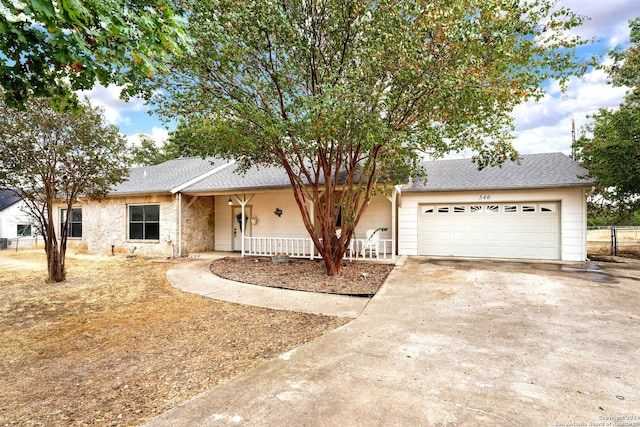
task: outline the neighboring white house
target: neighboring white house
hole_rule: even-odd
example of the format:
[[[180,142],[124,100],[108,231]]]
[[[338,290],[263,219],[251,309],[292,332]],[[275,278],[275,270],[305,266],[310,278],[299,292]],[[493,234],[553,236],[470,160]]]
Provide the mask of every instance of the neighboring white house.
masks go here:
[[[389,194],[374,197],[355,232],[352,255],[360,253],[367,230],[384,229],[378,235],[376,258],[389,260],[398,255],[412,255],[577,261],[586,260],[586,193],[592,182],[582,177],[587,173],[567,156],[560,153],[523,155],[520,161],[480,170],[469,160],[445,160],[425,163],[428,183],[414,182],[394,187]],[[247,254],[267,254],[285,252],[295,256],[311,256],[315,252],[303,223],[286,174],[279,168],[255,167],[243,174],[237,173],[234,162],[188,158],[172,160],[159,165],[132,169],[128,181],[116,187],[109,196],[99,202],[83,200],[74,209],[79,234],[70,237],[70,242],[85,245],[90,252],[131,251],[153,255],[180,256],[203,251],[237,251]]]
[[[14,191],[10,190],[0,190],[0,250],[18,247],[32,247],[36,241],[36,231],[31,218],[24,211],[24,203]]]

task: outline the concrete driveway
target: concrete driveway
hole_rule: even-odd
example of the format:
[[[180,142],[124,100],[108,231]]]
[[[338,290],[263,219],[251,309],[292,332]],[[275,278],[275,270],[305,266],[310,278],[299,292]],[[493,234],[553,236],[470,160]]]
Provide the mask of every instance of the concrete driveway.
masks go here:
[[[568,265],[472,261],[459,262],[411,258],[391,274],[387,282],[358,318],[342,327],[203,394],[149,421],[148,426],[245,425],[274,426],[415,426],[530,426],[611,425],[640,426],[640,272],[638,263],[608,264],[598,271],[598,264]]]

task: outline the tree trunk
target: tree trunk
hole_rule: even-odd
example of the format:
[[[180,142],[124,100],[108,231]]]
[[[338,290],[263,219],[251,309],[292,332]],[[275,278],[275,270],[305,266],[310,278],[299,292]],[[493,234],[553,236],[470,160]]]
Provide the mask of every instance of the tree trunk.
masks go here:
[[[56,241],[53,244],[49,246],[49,250],[47,252],[48,274],[48,280],[51,282],[60,282],[65,280],[66,276],[65,268],[64,263],[64,256],[60,253],[60,248]]]
[[[55,226],[51,213],[53,208],[49,207],[47,211],[47,216],[45,224],[45,251],[47,256],[48,278],[48,282],[59,282],[64,281],[66,277],[65,266],[65,247],[66,242],[63,241],[63,245],[59,247],[55,231]],[[67,232],[63,228],[62,232]]]
[[[335,238],[330,238],[331,242],[322,244],[318,249],[323,259],[327,275],[330,276],[339,275],[341,272],[342,264],[345,252],[345,249],[340,247],[340,242],[342,239]]]

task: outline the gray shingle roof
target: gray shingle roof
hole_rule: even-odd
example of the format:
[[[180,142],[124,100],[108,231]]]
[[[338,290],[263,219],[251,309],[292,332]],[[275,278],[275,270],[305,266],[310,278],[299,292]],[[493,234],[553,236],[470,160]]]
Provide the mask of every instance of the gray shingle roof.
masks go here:
[[[158,165],[132,168],[130,171],[129,179],[115,187],[110,194],[117,195],[159,193],[169,192],[173,189],[194,179],[200,176],[227,162],[222,160],[210,158],[206,159],[198,158],[182,158],[167,161]]]
[[[0,211],[1,211],[13,205],[22,199],[12,190],[0,190]]]
[[[236,165],[230,165],[230,166],[184,189],[186,193],[234,191],[250,190],[251,189],[280,188],[290,186],[290,182],[284,169],[275,167],[254,166],[245,173],[239,173]]]
[[[477,166],[468,159],[431,161],[424,163],[427,173],[427,183],[416,181],[403,187],[403,192],[446,191],[559,187],[590,186],[593,180],[582,178],[588,172],[563,153],[524,154],[518,162],[508,162],[499,167],[488,167],[478,172]],[[284,169],[275,167],[253,167],[244,174],[238,173],[236,164],[224,167],[228,162],[222,159],[183,158],[168,161],[159,165],[135,168],[131,170],[129,179],[115,188],[110,195],[165,193],[177,190],[187,193],[246,191],[254,189],[279,188],[288,188],[290,184]]]
[[[574,160],[562,153],[523,154],[518,162],[507,161],[500,167],[488,167],[479,171],[476,165],[469,159],[443,160],[424,162],[427,173],[427,184],[417,181],[403,188],[403,192],[442,191],[496,189],[538,188],[588,186],[592,184],[593,180],[582,178],[588,173],[585,169],[579,166]]]

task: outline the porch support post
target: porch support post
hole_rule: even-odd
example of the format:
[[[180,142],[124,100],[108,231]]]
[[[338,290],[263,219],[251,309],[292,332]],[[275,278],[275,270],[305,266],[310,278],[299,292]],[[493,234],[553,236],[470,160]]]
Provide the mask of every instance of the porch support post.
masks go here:
[[[396,219],[397,211],[396,207],[397,197],[397,192],[395,187],[392,194],[391,209],[391,226],[392,234],[391,232],[392,244],[391,250],[392,252],[392,261],[395,262],[396,256],[396,235],[397,231],[396,226],[397,217]]]
[[[398,198],[398,193],[399,191],[398,186],[394,186],[394,188],[391,197],[386,197],[391,203],[391,235],[392,245],[391,249],[392,261],[395,262],[396,256],[396,252],[397,218],[397,211],[396,207]]]
[[[251,194],[248,198],[243,193],[242,198],[237,195],[233,195],[241,206],[241,256],[244,257],[245,255],[245,235],[246,225],[245,210],[245,206],[251,201],[255,194]]]

